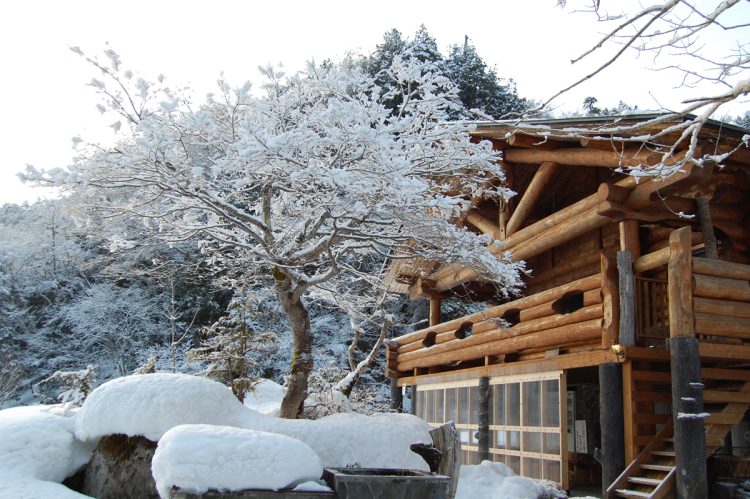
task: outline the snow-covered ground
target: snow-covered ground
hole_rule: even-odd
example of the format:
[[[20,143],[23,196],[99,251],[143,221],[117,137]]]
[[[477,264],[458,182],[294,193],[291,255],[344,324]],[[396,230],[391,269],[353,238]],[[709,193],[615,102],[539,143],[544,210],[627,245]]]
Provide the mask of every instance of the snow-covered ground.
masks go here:
[[[112,434],[141,435],[159,443],[151,467],[161,496],[166,498],[172,485],[199,492],[209,489],[238,490],[245,488],[277,489],[293,486],[306,490],[320,489],[321,466],[342,467],[348,466],[428,469],[423,460],[408,449],[411,443],[429,442],[429,426],[419,418],[402,414],[367,416],[352,413],[337,414],[316,420],[286,420],[260,413],[246,406],[265,407],[269,413],[284,393],[270,385],[258,391],[242,406],[225,386],[204,378],[174,374],[131,375],[113,380],[94,390],[79,410],[69,410],[59,406],[20,407],[0,411],[0,499],[86,497],[59,484],[86,463],[99,438]],[[565,497],[550,484],[516,476],[504,465],[486,462],[478,466],[462,466],[458,499]]]

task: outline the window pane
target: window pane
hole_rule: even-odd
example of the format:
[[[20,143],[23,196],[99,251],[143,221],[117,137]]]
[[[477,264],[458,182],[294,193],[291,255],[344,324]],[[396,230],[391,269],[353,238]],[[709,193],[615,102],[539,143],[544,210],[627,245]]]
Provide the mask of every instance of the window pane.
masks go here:
[[[446,421],[452,421],[456,422],[457,413],[456,404],[456,388],[449,388],[445,390]]]
[[[548,380],[544,382],[544,395],[545,399],[544,418],[543,426],[548,427],[556,427],[560,426],[560,421],[559,417],[560,409],[560,405],[559,380]]]
[[[524,440],[524,451],[529,452],[542,452],[542,434],[537,432],[524,432],[523,436]]]
[[[524,476],[532,478],[538,479],[542,478],[542,462],[540,459],[530,458],[526,457],[528,458],[524,458]]]
[[[492,404],[494,408],[493,413],[493,418],[492,420],[494,425],[505,425],[505,385],[493,385],[493,393]]]
[[[521,474],[520,457],[521,456],[507,456],[506,464],[513,470],[515,474]]]
[[[458,420],[455,422],[458,423],[465,424],[469,422],[468,413],[468,392],[466,387],[462,387],[457,389],[458,401]]]
[[[426,421],[431,422],[433,421],[434,411],[434,390],[429,390],[424,392],[423,393],[423,397],[425,409],[424,410],[424,415],[423,417]]]
[[[508,437],[508,448],[512,450],[520,450],[520,432],[516,431],[507,431]]]
[[[544,436],[544,447],[543,452],[550,454],[560,454],[560,433],[545,433]]]
[[[556,461],[544,460],[544,479],[551,480],[556,482],[561,483],[561,469],[560,462]]]
[[[434,421],[441,423],[445,422],[444,415],[444,390],[435,390],[435,417]]]
[[[499,430],[495,431],[491,431],[491,446],[498,449],[504,449],[506,445],[506,435],[504,430]]]
[[[523,390],[524,416],[523,420],[525,426],[541,426],[541,404],[540,391],[541,387],[539,381],[523,382]]]
[[[506,425],[519,426],[520,424],[520,388],[518,383],[510,383],[506,385],[507,422]]]

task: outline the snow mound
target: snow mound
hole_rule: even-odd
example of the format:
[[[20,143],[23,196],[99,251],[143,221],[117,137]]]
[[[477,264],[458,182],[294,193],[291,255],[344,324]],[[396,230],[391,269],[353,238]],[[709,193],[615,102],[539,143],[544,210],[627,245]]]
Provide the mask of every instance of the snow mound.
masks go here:
[[[286,391],[284,387],[268,379],[262,379],[253,385],[252,389],[246,393],[244,401],[245,406],[260,413],[275,416],[279,415],[281,403]]]
[[[317,420],[290,420],[267,417],[259,418],[252,422],[253,429],[288,435],[305,443],[316,452],[325,466],[332,467],[356,466],[378,468],[408,468],[429,471],[427,464],[420,456],[410,450],[410,445],[414,443],[431,443],[430,428],[422,419],[406,414],[385,414],[374,416],[369,416],[353,413],[331,415]]]
[[[118,378],[101,385],[89,395],[76,417],[75,436],[81,440],[91,440],[113,434],[124,434],[130,436],[143,436],[152,441],[158,441],[170,428],[183,424],[198,424],[203,423],[216,425],[237,426],[240,420],[248,421],[258,414],[242,406],[225,385],[208,379],[182,374],[157,373],[142,375],[135,375]]]
[[[235,491],[245,489],[267,489],[276,490],[300,483],[316,480],[321,477],[323,469],[319,458],[310,447],[296,439],[281,435],[245,429],[204,425],[183,425],[170,429],[160,440],[152,462],[152,472],[161,498],[170,498],[170,489],[175,485],[187,491],[200,494],[212,489]]]
[[[461,467],[459,482],[455,499],[474,499],[478,498],[487,499],[536,499],[542,497],[553,498],[557,497],[562,498],[567,497],[565,493],[557,489],[552,482],[541,481],[515,475],[511,469],[506,464],[484,461],[479,465],[465,465]]]
[[[12,408],[0,411],[0,477],[9,477],[59,482],[76,471],[87,462],[91,452],[74,440],[72,414],[59,411],[53,406],[31,406]]]
[[[0,499],[91,499],[90,497],[74,491],[59,483],[39,480],[27,477],[9,477],[0,475]]]

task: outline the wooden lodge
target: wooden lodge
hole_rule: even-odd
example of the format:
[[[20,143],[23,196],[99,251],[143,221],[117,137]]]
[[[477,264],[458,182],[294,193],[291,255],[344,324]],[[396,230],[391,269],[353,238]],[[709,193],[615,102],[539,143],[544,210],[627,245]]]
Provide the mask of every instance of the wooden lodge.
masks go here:
[[[742,423],[750,402],[750,150],[740,144],[747,130],[709,121],[701,131],[695,155],[731,153],[700,166],[688,162],[670,176],[637,178],[622,173],[622,167],[660,168],[665,150],[675,148],[667,166],[684,158],[688,140],[678,143],[680,132],[670,131],[678,121],[655,123],[647,132],[660,138],[646,142],[634,135],[601,133],[604,128],[658,117],[643,116],[542,120],[522,124],[480,123],[473,134],[502,150],[507,183],[517,194],[509,204],[479,198],[459,224],[504,242],[491,247],[495,255],[509,250],[513,259],[526,261],[525,296],[504,302],[493,285],[468,268],[426,261],[393,263],[389,277],[391,287],[415,300],[429,300],[429,327],[393,339],[387,346],[387,375],[412,391],[412,411],[436,427],[452,420],[461,434],[463,463],[472,465],[486,459],[505,463],[521,475],[557,481],[565,490],[583,483],[602,483],[605,497],[707,497],[707,459],[720,449],[731,456],[731,447],[750,447],[742,431],[731,430]],[[469,300],[481,304],[474,313],[461,317],[444,317],[446,300]]]

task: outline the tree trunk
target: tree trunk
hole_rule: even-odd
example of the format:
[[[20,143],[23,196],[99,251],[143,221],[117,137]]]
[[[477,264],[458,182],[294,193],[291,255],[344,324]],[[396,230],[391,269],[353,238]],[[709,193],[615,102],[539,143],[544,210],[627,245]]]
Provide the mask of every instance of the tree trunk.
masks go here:
[[[274,274],[276,278],[275,285],[277,296],[290,324],[293,343],[291,370],[287,384],[287,390],[280,407],[280,416],[284,418],[298,418],[302,412],[304,401],[307,397],[308,379],[313,367],[312,347],[314,338],[307,309],[299,297],[294,292],[294,287],[290,279],[279,271],[275,270]]]

